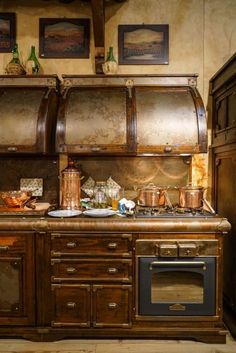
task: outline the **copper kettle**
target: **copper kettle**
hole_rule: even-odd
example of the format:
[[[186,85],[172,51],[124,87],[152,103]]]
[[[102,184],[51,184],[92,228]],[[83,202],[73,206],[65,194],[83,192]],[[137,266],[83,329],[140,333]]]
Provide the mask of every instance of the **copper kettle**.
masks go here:
[[[61,173],[61,201],[60,208],[63,209],[72,210],[79,209],[80,207],[80,184],[81,186],[80,179],[81,181],[80,171],[74,166],[74,162],[71,160],[69,160],[68,165]]]

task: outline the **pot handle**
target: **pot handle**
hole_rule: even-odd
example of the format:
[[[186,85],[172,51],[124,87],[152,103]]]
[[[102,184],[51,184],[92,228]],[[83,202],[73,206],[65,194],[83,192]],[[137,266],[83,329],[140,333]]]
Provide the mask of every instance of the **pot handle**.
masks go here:
[[[210,204],[204,197],[202,201],[203,201],[203,202],[211,213],[214,214],[215,214],[215,211]]]
[[[163,193],[165,200],[165,202],[167,205],[168,206],[171,208],[173,207],[168,195],[167,191],[165,190],[164,189]]]

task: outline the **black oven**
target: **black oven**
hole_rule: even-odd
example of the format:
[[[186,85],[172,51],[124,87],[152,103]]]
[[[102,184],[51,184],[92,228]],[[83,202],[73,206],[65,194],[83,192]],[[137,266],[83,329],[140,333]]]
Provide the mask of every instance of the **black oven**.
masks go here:
[[[138,315],[150,317],[151,316],[208,316],[216,314],[216,256],[206,256],[182,257],[176,256],[172,257],[152,256],[139,256],[136,258],[137,268],[137,281]]]

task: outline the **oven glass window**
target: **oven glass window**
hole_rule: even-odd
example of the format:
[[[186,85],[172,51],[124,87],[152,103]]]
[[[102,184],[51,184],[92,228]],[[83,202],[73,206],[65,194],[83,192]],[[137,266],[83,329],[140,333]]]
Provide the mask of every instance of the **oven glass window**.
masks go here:
[[[151,284],[151,299],[152,303],[176,303],[180,302],[189,303],[203,303],[204,297],[204,278],[202,274],[196,272],[186,271],[163,271],[163,272],[152,273]]]

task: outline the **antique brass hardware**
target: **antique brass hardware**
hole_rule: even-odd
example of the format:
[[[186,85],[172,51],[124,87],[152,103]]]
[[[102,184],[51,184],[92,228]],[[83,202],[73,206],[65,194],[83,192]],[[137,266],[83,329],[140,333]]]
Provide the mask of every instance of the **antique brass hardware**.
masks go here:
[[[76,305],[76,303],[74,302],[67,302],[66,305],[68,309],[75,309]]]
[[[6,149],[10,152],[16,152],[17,151],[17,147],[16,147],[11,146]]]
[[[178,303],[174,304],[169,306],[169,310],[176,311],[184,311],[186,310],[186,306],[182,305]]]
[[[111,242],[107,244],[107,248],[110,249],[116,249],[118,245],[116,242]]]
[[[117,308],[118,306],[118,304],[114,302],[110,302],[112,303],[108,303],[108,307],[109,309],[113,309],[113,310]]]
[[[118,273],[118,269],[116,268],[108,268],[107,271],[109,274],[114,274]]]
[[[201,261],[198,262],[198,261],[193,262],[189,261],[177,261],[179,262],[173,261],[155,261],[151,263],[149,267],[149,270],[152,270],[154,266],[155,267],[191,267],[198,268],[203,267],[201,268],[206,269],[206,265],[205,262]]]
[[[9,246],[0,246],[0,251],[5,251],[9,250]]]
[[[177,244],[160,244],[159,249],[159,255],[162,257],[174,257],[178,256],[178,248]]]
[[[179,250],[179,256],[182,257],[194,257],[198,255],[197,252],[197,248],[196,244],[192,243],[186,244],[188,243],[180,244],[182,243],[178,244]]]
[[[69,242],[66,244],[67,248],[74,248],[78,246],[79,245],[74,242]]]
[[[170,146],[165,146],[164,148],[164,152],[168,153],[172,152],[172,147]]]
[[[77,270],[77,269],[73,267],[68,267],[66,270],[67,273],[69,274],[73,274],[78,271]]]

